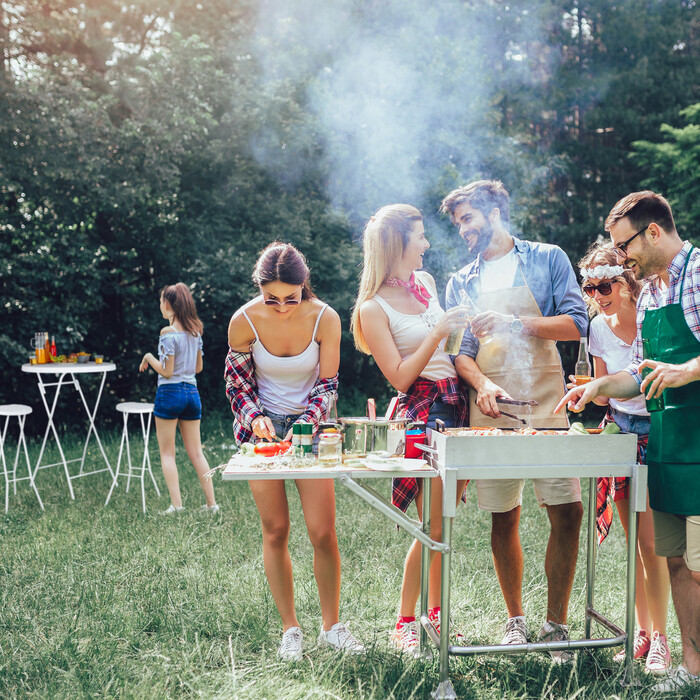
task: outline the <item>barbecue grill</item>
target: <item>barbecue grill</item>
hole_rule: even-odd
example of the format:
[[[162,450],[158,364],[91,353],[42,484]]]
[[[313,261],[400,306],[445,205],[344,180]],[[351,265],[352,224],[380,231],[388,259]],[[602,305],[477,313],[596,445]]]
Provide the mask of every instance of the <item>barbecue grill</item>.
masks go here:
[[[432,696],[441,699],[457,698],[449,677],[449,656],[488,653],[512,654],[533,651],[609,647],[625,643],[625,683],[632,683],[637,522],[636,513],[646,510],[647,467],[636,463],[636,434],[570,434],[565,431],[546,431],[534,434],[520,434],[516,431],[502,431],[502,435],[479,434],[479,430],[455,429],[438,431],[428,429],[423,450],[430,463],[439,473],[443,481],[443,541],[441,607],[442,633],[438,636],[427,615],[427,609],[421,608],[422,643],[427,635],[439,648],[440,666],[440,684]],[[589,478],[585,638],[568,642],[530,643],[521,645],[455,646],[449,644],[452,530],[456,510],[457,480],[482,478],[497,479],[546,478],[555,476]],[[626,608],[626,625],[624,631],[593,608],[596,543],[596,497],[595,478],[604,477],[630,477],[630,505],[627,555]],[[600,639],[591,639],[591,626],[594,619],[615,636]]]

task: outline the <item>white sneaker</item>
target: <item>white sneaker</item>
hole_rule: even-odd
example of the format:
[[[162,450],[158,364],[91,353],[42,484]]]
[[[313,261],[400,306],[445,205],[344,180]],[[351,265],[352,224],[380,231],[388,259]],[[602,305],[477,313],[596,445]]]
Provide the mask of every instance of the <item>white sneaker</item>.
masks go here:
[[[651,692],[660,693],[680,692],[700,689],[700,675],[692,675],[683,665],[679,665],[676,669],[672,669],[666,679],[651,687]]]
[[[525,619],[522,615],[518,617],[512,617],[508,619],[505,630],[505,634],[500,643],[502,645],[523,644],[527,644],[527,629]]]
[[[360,654],[366,652],[365,648],[349,631],[343,623],[338,622],[333,625],[331,629],[327,631],[323,629],[323,625],[321,625],[320,633],[318,639],[319,644],[323,646],[330,646],[339,651],[351,654]]]
[[[186,509],[183,507],[175,507],[175,506],[171,504],[165,511],[161,511],[163,515],[167,515],[184,511]]]
[[[215,504],[211,506],[205,504],[205,505],[202,506],[202,510],[210,513],[215,514],[219,512],[219,505]]]
[[[403,652],[418,658],[419,652],[419,631],[416,621],[411,621],[398,624],[391,633],[390,640],[394,647]]]
[[[299,627],[295,626],[286,630],[283,634],[281,643],[277,653],[282,660],[289,661],[298,662],[302,661],[303,655],[303,634]]]
[[[567,625],[562,624],[550,621],[544,622],[544,624],[538,636],[538,641],[543,642],[550,642],[569,641],[569,629]],[[573,650],[569,649],[547,651],[555,664],[566,664],[575,661],[575,654]]]

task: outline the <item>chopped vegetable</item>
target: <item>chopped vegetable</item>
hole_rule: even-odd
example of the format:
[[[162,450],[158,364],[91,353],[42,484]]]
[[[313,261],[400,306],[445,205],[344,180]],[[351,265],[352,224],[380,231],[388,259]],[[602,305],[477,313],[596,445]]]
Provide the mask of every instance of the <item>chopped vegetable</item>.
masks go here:
[[[581,422],[575,422],[571,424],[568,433],[571,434],[580,434],[587,435],[589,434]]]
[[[277,443],[267,442],[261,442],[256,444],[254,448],[254,452],[256,455],[267,456],[274,456],[286,453],[292,446],[290,442],[282,441]]]
[[[248,442],[243,442],[239,447],[239,453],[246,456],[253,456],[255,453],[255,444]]]
[[[601,434],[619,434],[621,431],[619,427],[616,423],[612,422],[606,425],[603,429]]]

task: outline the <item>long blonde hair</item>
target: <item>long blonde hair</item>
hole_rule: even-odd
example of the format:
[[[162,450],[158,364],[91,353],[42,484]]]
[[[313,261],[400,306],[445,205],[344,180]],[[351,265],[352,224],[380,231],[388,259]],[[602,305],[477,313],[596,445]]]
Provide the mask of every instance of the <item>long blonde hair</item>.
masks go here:
[[[362,272],[358,293],[351,317],[351,329],[357,349],[366,354],[371,354],[362,331],[360,316],[360,309],[363,303],[374,296],[384,282],[390,275],[396,264],[402,257],[408,242],[411,231],[415,223],[423,220],[421,212],[410,204],[392,204],[381,208],[368,220],[363,233],[363,250],[364,256]]]
[[[617,266],[620,264],[614,251],[612,242],[608,240],[592,244],[578,263],[578,268],[594,268],[601,265]],[[622,283],[627,288],[632,305],[636,304],[642,286],[631,271],[625,269],[621,274],[610,278]],[[596,300],[584,293],[583,296],[591,317],[600,313],[600,308]],[[583,281],[581,287],[585,286],[587,282]]]

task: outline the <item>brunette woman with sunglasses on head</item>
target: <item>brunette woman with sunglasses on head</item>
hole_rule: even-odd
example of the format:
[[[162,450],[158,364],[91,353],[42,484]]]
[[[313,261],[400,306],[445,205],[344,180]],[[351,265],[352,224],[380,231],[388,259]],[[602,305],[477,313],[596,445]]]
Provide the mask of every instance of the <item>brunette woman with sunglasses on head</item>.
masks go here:
[[[320,419],[327,418],[331,403],[337,396],[341,327],[338,314],[314,295],[309,284],[309,271],[303,255],[289,243],[273,242],[261,252],[252,276],[261,293],[234,313],[228,328],[229,350],[225,369],[226,390],[234,416],[234,436],[238,444],[252,440],[267,440],[290,436],[294,422],[312,423],[316,433]],[[334,480],[296,480],[309,537],[314,550],[314,572],[319,593],[322,616],[319,643],[349,653],[362,653],[364,648],[339,621],[340,576],[341,565],[335,528]],[[264,567],[272,595],[283,623],[283,638],[277,654],[285,661],[302,661],[302,635],[295,611],[292,566],[288,548],[290,520],[284,480],[249,481],[262,523]]]
[[[579,263],[583,280],[582,287],[590,311],[597,314],[590,323],[590,351],[593,358],[596,378],[617,372],[628,365],[633,354],[632,346],[637,334],[636,305],[641,285],[632,272],[621,266],[610,242],[594,244]],[[636,602],[637,631],[634,646],[634,659],[646,658],[645,671],[662,674],[670,667],[670,654],[666,638],[666,628],[669,593],[669,576],[664,559],[655,555],[652,511],[648,508],[640,514],[638,540]],[[614,421],[623,432],[632,432],[638,435],[638,462],[645,463],[650,420],[645,404],[645,397],[641,395],[624,401],[599,397],[593,401],[600,405],[608,405],[608,411],[600,427]],[[598,521],[599,543],[605,538],[612,522],[611,500],[616,503],[622,524],[627,535],[629,508],[628,479],[621,477],[598,479]],[[617,661],[624,661],[624,649],[615,657]]]

